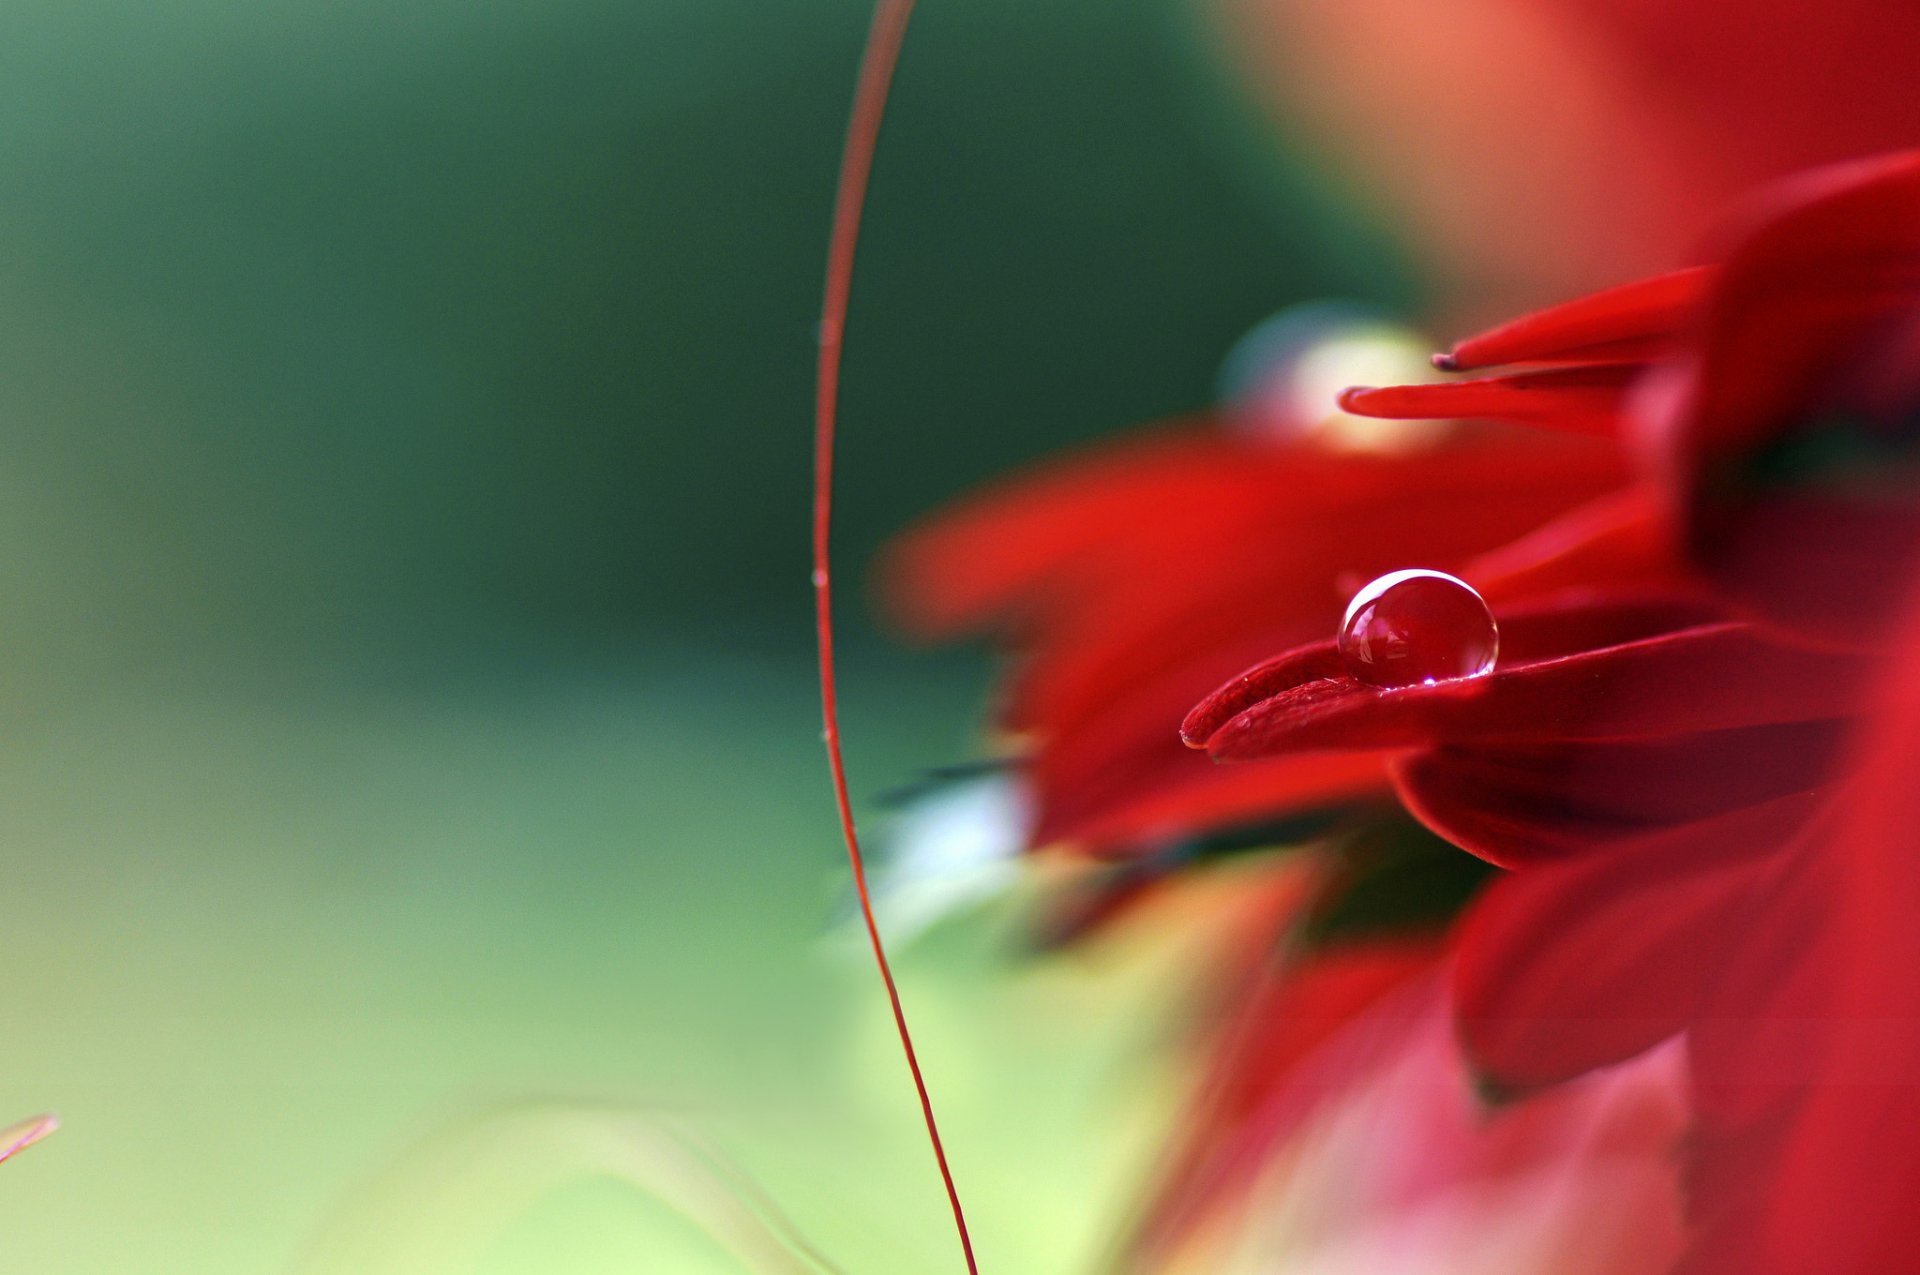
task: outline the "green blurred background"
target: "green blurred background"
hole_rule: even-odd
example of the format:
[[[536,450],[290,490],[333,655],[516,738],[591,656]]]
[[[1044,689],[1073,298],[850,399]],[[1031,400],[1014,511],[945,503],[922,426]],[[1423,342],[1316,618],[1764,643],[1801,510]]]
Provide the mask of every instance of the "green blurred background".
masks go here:
[[[583,1096],[681,1114],[721,1139],[855,1272],[952,1268],[943,1210],[869,969],[831,933],[844,898],[810,680],[805,525],[811,338],[836,157],[867,8],[850,0],[159,0],[17,0],[0,20],[0,800],[7,893],[0,1119],[54,1107],[68,1127],[0,1172],[0,1254],[32,1272],[287,1270],[336,1208],[422,1135],[518,1097]],[[927,0],[910,39],[879,164],[849,338],[839,559],[850,569],[908,517],[1013,463],[1124,423],[1204,405],[1224,348],[1267,311],[1322,294],[1408,305],[1412,286],[1389,243],[1248,118],[1215,72],[1203,16],[1176,0]],[[949,927],[904,955],[903,972],[992,1269],[1057,1273],[1099,1249],[1158,1117],[1156,961],[1018,967],[989,917]],[[914,653],[888,646],[848,598],[845,713],[855,785],[864,796],[968,751],[987,671],[980,653]],[[513,1218],[474,1204],[489,1271],[702,1270],[632,1191],[589,1181]]]

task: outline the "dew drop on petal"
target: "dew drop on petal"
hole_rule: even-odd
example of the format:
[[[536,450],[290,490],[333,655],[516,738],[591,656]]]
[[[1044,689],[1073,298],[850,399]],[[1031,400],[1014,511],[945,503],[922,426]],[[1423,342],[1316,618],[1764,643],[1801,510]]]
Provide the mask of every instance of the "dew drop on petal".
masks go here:
[[[1385,689],[1484,676],[1494,670],[1499,649],[1498,627],[1486,602],[1472,586],[1449,574],[1425,568],[1389,572],[1361,588],[1349,603],[1338,636],[1338,649],[1346,672],[1359,681]]]

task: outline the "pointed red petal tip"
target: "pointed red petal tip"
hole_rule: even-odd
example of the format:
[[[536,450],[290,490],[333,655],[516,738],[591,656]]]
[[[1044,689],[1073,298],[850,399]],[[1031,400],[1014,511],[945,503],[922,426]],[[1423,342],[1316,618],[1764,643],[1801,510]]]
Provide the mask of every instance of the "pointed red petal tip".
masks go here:
[[[1504,365],[1594,361],[1644,357],[1659,348],[1692,314],[1704,297],[1711,277],[1708,268],[1692,267],[1614,287],[1516,318],[1457,342],[1447,356],[1450,371],[1483,369]]]
[[[1311,688],[1330,689],[1336,684],[1358,685],[1345,673],[1334,640],[1325,640],[1290,650],[1254,666],[1210,694],[1190,711],[1181,726],[1181,739],[1190,748],[1206,750],[1220,729],[1250,707],[1288,692],[1319,697]]]
[[[1430,356],[1430,363],[1437,370],[1444,372],[1456,372],[1462,370],[1457,354],[1451,351],[1436,353]]]
[[[47,1113],[21,1121],[0,1130],[0,1163],[47,1137],[61,1127],[57,1115]]]
[[[1468,379],[1375,388],[1359,387],[1348,391],[1340,398],[1343,409],[1356,415],[1405,420],[1487,419],[1511,421],[1571,433],[1609,437],[1616,432],[1627,390],[1645,365],[1634,363],[1592,363],[1509,372]]]
[[[1364,402],[1366,396],[1377,393],[1377,387],[1369,386],[1351,386],[1340,391],[1336,398],[1336,404],[1343,411],[1358,415],[1367,415],[1364,409],[1355,405]]]

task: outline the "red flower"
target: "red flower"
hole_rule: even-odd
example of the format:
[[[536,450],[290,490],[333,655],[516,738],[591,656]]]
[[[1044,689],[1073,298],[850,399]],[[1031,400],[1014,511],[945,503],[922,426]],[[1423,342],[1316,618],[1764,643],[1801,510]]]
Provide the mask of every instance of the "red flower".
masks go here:
[[[1589,587],[1507,602],[1501,666],[1487,677],[1381,691],[1345,674],[1330,639],[1282,654],[1222,687],[1188,717],[1187,738],[1221,758],[1268,758],[1322,750],[1398,750],[1394,781],[1408,807],[1448,839],[1517,870],[1483,897],[1465,924],[1456,992],[1468,1053],[1500,1088],[1532,1090],[1638,1054],[1678,1032],[1687,1035],[1695,1104],[1691,1165],[1699,1271],[1906,1270],[1920,1238],[1903,1203],[1919,1183],[1910,1085],[1920,1073],[1920,1035],[1911,1028],[1918,965],[1886,956],[1912,945],[1916,873],[1890,849],[1913,822],[1906,708],[1912,678],[1897,663],[1892,726],[1860,725],[1885,700],[1889,621],[1914,588],[1920,509],[1913,465],[1920,429],[1920,156],[1905,155],[1811,175],[1773,194],[1713,267],[1621,288],[1509,324],[1455,347],[1447,368],[1519,367],[1451,385],[1351,392],[1346,407],[1383,416],[1492,415],[1579,433],[1633,434],[1647,455],[1649,504],[1639,518],[1612,524],[1579,550],[1668,526],[1708,587],[1676,600],[1568,576],[1554,583]],[[1866,1164],[1880,1174],[1863,1215],[1840,1197]]]
[[[1340,1087],[1300,1072],[1348,1031],[1382,1049],[1405,1035],[1367,1019],[1438,967],[1445,925],[1479,878],[1467,861],[1384,807],[1389,783],[1386,752],[1364,749],[1217,768],[1182,745],[1173,727],[1198,695],[1263,651],[1334,631],[1348,595],[1368,578],[1417,559],[1522,591],[1575,569],[1651,589],[1672,576],[1644,522],[1618,451],[1602,442],[1471,428],[1415,455],[1381,456],[1346,450],[1325,436],[1254,437],[1222,420],[1171,426],[1054,466],[975,499],[904,538],[888,565],[889,594],[908,624],[930,637],[990,626],[1011,638],[1020,656],[999,720],[1021,755],[1038,811],[1031,843],[1121,864],[1056,905],[1043,936],[1062,942],[1105,922],[1207,850],[1315,843],[1308,858],[1278,861],[1270,873],[1276,901],[1239,937],[1208,998],[1206,1073],[1128,1251],[1141,1262],[1164,1258],[1251,1187],[1267,1162]]]

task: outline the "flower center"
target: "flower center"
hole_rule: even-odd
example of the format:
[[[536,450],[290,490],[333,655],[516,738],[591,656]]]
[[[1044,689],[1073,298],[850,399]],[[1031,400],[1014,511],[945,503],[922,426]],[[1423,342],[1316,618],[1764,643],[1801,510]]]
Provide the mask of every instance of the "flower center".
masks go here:
[[[1494,670],[1499,646],[1498,628],[1491,611],[1479,593],[1459,578],[1435,570],[1411,569],[1387,573],[1358,590],[1348,607],[1338,635],[1338,648],[1346,672],[1355,679],[1378,687],[1395,688],[1483,676]]]

